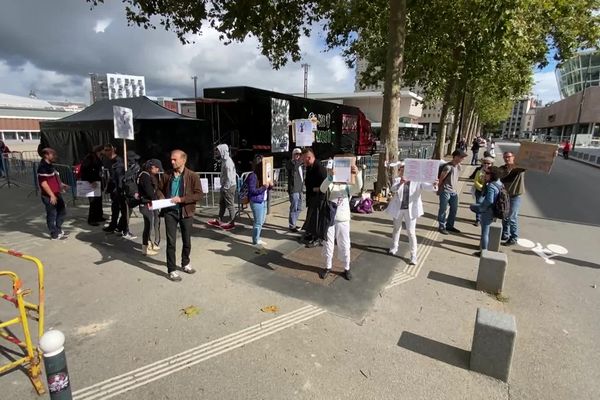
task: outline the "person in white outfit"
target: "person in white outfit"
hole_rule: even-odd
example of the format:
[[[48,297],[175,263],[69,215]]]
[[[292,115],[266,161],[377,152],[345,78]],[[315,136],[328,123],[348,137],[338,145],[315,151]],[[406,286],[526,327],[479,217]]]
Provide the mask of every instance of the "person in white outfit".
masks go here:
[[[404,163],[399,161],[398,168],[398,173],[399,177],[394,180],[391,190],[395,195],[385,211],[393,218],[393,224],[392,245],[389,250],[390,254],[395,255],[398,251],[399,242],[403,220],[408,234],[410,250],[410,265],[416,265],[417,261],[417,249],[416,228],[417,218],[424,214],[423,206],[421,198],[421,194],[423,190],[434,191],[438,182],[429,183],[423,182],[414,182],[404,179],[403,175],[404,171]]]
[[[339,259],[344,263],[344,276],[346,280],[351,280],[352,276],[350,270],[350,217],[351,219],[349,199],[353,193],[357,193],[362,186],[362,177],[356,166],[351,166],[351,172],[354,177],[354,184],[340,183],[333,182],[333,170],[328,170],[328,176],[322,183],[319,190],[326,195],[327,200],[337,203],[337,209],[335,217],[334,224],[327,229],[326,240],[324,244],[323,253],[326,260],[326,269],[320,272],[321,279],[325,279],[331,271],[333,259],[335,242],[337,241]]]

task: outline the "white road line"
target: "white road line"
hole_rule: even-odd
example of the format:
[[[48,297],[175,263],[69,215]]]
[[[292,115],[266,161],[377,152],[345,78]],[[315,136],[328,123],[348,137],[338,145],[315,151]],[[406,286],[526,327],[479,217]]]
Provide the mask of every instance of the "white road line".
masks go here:
[[[134,389],[224,353],[228,352],[297,324],[321,315],[327,311],[314,306],[306,306],[297,310],[265,322],[215,340],[197,347],[137,369],[128,373],[112,378],[73,393],[75,399],[80,400],[108,399],[120,394]]]

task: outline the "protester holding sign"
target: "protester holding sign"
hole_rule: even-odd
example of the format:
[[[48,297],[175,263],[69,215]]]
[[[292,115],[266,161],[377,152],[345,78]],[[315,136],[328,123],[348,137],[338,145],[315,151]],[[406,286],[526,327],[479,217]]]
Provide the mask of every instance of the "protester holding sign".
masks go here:
[[[321,279],[325,279],[331,271],[332,267],[335,241],[337,241],[338,249],[338,256],[344,264],[344,277],[348,280],[352,280],[352,275],[350,269],[350,205],[349,200],[353,193],[357,193],[362,187],[362,174],[358,174],[358,169],[354,164],[351,167],[352,181],[355,183],[340,183],[334,182],[334,170],[328,170],[328,177],[320,184],[320,192],[325,194],[326,201],[335,204],[328,207],[331,210],[335,209],[335,217],[328,216],[331,220],[326,231],[323,253],[325,257],[326,267],[320,274]]]
[[[435,190],[437,183],[437,179],[433,183],[423,182],[414,182],[409,180],[404,177],[405,163],[401,161],[398,166],[398,176],[391,187],[391,191],[395,194],[385,211],[393,218],[393,224],[392,245],[389,250],[389,254],[396,255],[398,248],[402,224],[403,220],[408,234],[410,250],[410,265],[416,265],[417,261],[417,249],[416,228],[417,218],[424,214],[423,206],[421,198],[421,194],[423,190],[431,191]]]
[[[503,244],[509,246],[516,244],[518,239],[518,215],[521,203],[521,197],[525,192],[525,187],[524,178],[526,169],[515,166],[515,155],[511,152],[506,152],[502,155],[506,165],[501,166],[502,176],[501,180],[505,187],[510,197],[510,213],[509,217],[503,220],[502,236]]]

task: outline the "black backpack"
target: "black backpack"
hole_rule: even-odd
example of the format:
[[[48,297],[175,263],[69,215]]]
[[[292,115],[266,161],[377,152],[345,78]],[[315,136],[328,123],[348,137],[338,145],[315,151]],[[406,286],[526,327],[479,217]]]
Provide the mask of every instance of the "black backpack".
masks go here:
[[[502,186],[496,199],[493,205],[493,211],[494,217],[503,220],[509,217],[510,213],[510,197],[505,187]]]
[[[141,167],[137,164],[134,164],[129,167],[123,176],[121,180],[121,186],[123,194],[128,200],[139,200],[138,178],[141,171]]]

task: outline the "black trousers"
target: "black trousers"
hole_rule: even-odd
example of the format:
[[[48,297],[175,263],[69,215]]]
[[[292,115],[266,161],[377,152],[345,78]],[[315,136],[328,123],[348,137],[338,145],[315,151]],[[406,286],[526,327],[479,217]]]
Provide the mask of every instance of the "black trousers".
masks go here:
[[[111,200],[111,216],[110,227],[118,229],[126,234],[129,230],[129,221],[133,210],[129,205],[126,198],[116,190],[110,194]]]
[[[184,218],[182,214],[182,210],[175,207],[170,207],[174,209],[166,211],[164,215],[167,240],[167,247],[166,251],[167,257],[167,268],[169,273],[176,270],[176,246],[177,230],[179,226],[181,232],[182,240],[181,265],[182,267],[190,263],[191,241],[191,233],[193,222],[193,217]]]
[[[93,223],[102,222],[103,218],[102,197],[89,197],[89,204],[88,223]]]

